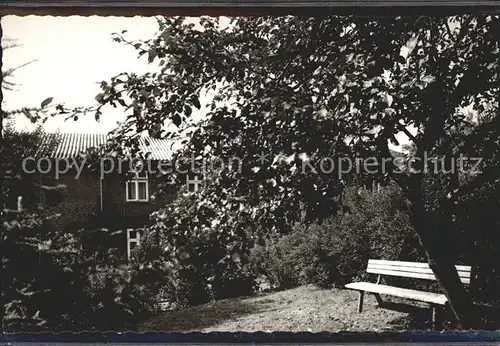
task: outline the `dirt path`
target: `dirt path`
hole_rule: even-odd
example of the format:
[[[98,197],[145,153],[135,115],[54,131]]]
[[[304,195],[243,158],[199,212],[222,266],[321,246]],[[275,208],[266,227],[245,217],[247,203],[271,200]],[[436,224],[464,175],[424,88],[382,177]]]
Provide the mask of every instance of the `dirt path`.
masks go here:
[[[336,289],[331,290],[319,289],[311,285],[285,291],[265,294],[253,297],[244,297],[219,301],[174,312],[165,312],[139,324],[138,331],[201,331],[205,332],[218,331],[236,332],[241,331],[251,332],[256,331],[308,331],[312,332],[331,331],[373,331],[378,332],[389,330],[426,329],[430,310],[417,305],[403,305],[393,302],[390,309],[378,307],[375,298],[371,295],[365,295],[364,310],[360,315],[357,311],[357,293],[353,291]]]

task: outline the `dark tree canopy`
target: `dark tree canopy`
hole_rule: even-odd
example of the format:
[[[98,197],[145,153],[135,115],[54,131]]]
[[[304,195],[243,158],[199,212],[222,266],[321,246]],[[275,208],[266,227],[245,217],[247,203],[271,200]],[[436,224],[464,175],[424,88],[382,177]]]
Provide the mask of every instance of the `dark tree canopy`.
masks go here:
[[[221,28],[218,18],[201,17],[199,26],[187,24],[183,18],[158,18],[159,30],[155,37],[145,42],[129,42],[119,33],[115,39],[133,46],[139,53],[158,65],[158,71],[140,76],[124,73],[102,84],[102,93],[96,96],[101,105],[120,104],[132,110],[126,121],[116,133],[118,140],[124,133],[148,130],[154,137],[175,136],[170,129],[172,124],[181,130],[195,108],[200,110],[203,93],[209,91],[215,96],[209,100],[207,119],[192,136],[185,152],[206,157],[240,155],[245,161],[242,175],[223,174],[216,176],[214,185],[197,199],[201,202],[222,203],[230,198],[239,198],[242,213],[252,214],[252,206],[259,205],[259,210],[274,208],[284,215],[299,215],[301,207],[295,200],[322,206],[340,191],[340,182],[331,175],[326,179],[313,174],[299,177],[289,170],[305,156],[273,166],[265,165],[254,173],[248,160],[262,149],[274,155],[306,155],[316,160],[325,155],[336,157],[390,157],[389,143],[399,144],[395,136],[404,132],[413,144],[417,158],[430,153],[455,157],[460,154],[480,153],[483,157],[482,173],[465,184],[457,185],[452,178],[441,184],[443,188],[432,207],[424,202],[422,162],[418,162],[405,174],[395,174],[394,167],[380,174],[380,179],[392,178],[400,185],[410,203],[414,226],[429,259],[429,263],[445,292],[456,315],[464,325],[470,325],[471,317],[466,315],[470,303],[453,266],[454,258],[440,250],[449,240],[450,232],[441,231],[452,226],[451,217],[459,208],[459,200],[463,195],[488,181],[498,182],[498,127],[500,18],[492,15],[477,16],[461,15],[449,17],[409,17],[377,18],[343,17],[303,18],[294,16],[249,18],[234,18],[229,26]],[[472,107],[481,117],[481,127],[464,112],[464,107]],[[446,213],[435,212],[435,208],[445,209]],[[467,137],[471,132],[485,135]],[[213,214],[223,206],[217,205]],[[322,213],[310,214],[320,218]]]

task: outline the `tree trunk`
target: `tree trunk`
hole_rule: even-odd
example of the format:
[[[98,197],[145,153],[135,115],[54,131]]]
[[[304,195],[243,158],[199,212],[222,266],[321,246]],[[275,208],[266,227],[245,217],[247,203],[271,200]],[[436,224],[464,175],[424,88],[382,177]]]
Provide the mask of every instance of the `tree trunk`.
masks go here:
[[[411,214],[412,223],[418,236],[419,241],[426,253],[429,265],[448,300],[449,305],[462,327],[466,329],[473,328],[476,321],[473,311],[474,307],[471,299],[459,277],[455,267],[455,260],[449,251],[450,247],[449,245],[452,240],[447,237],[445,231],[438,229],[440,222],[437,222],[436,217],[430,213],[426,211],[423,200],[422,195],[419,193],[408,196],[411,204]]]

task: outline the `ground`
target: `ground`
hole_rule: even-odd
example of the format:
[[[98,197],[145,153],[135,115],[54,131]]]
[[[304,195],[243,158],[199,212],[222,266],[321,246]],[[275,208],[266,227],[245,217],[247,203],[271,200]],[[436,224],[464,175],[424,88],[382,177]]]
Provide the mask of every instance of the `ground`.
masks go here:
[[[378,307],[375,297],[369,294],[365,295],[364,309],[362,313],[358,313],[357,308],[358,292],[342,289],[320,289],[310,285],[305,285],[297,288],[279,292],[266,293],[251,297],[245,297],[223,300],[173,312],[164,312],[145,321],[138,326],[138,331],[181,331],[185,332],[196,331],[210,332],[217,331],[235,332],[242,331],[246,332],[263,331],[289,331],[293,332],[304,331],[316,332],[327,331],[396,331],[412,329],[428,329],[431,312],[429,308],[424,305],[407,301],[388,300],[388,304],[384,308]]]

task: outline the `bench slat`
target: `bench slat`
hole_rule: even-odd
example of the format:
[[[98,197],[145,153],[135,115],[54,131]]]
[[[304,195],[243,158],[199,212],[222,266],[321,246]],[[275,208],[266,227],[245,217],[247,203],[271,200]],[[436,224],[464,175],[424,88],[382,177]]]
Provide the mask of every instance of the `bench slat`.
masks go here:
[[[345,285],[346,288],[362,291],[381,294],[390,295],[398,297],[421,301],[441,305],[445,305],[447,301],[446,295],[436,293],[420,291],[384,285],[365,282],[356,282]]]
[[[434,275],[432,269],[428,268],[424,268],[414,267],[414,268],[402,266],[390,265],[372,264],[367,267],[370,269],[390,270],[395,271],[411,272],[427,274]],[[470,277],[470,272],[462,271],[457,271],[458,275],[462,278],[466,278],[469,279]]]
[[[368,265],[372,264],[389,265],[393,265],[409,267],[424,268],[429,268],[429,267],[428,263],[424,262],[419,262],[397,261],[383,260],[373,259],[369,259],[368,264]],[[470,272],[472,268],[471,266],[463,265],[457,265],[455,266],[458,271]]]
[[[379,269],[377,268],[370,267],[366,269],[368,273],[383,275],[388,275],[393,276],[413,278],[419,279],[430,280],[436,280],[434,274],[427,274],[423,273],[409,272],[394,270]],[[470,278],[466,278],[462,277],[460,278],[463,284],[470,284]]]

